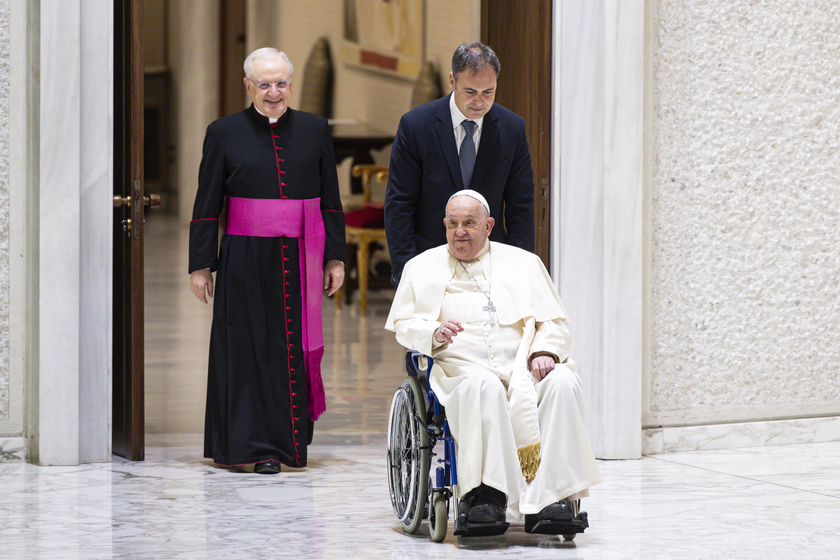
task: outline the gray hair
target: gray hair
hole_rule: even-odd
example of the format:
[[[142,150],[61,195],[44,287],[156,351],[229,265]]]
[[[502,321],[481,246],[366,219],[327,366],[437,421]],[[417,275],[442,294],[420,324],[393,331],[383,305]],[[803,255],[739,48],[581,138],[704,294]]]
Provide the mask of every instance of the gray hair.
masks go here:
[[[465,70],[473,74],[480,72],[487,68],[491,68],[495,73],[497,77],[500,72],[500,64],[497,56],[491,48],[479,42],[474,42],[470,43],[463,43],[458,46],[453,55],[451,69],[454,79],[457,79],[459,74]]]
[[[251,70],[253,62],[257,59],[262,58],[271,58],[279,55],[286,63],[289,69],[289,79],[291,79],[293,74],[293,66],[287,54],[272,47],[264,47],[254,51],[245,59],[243,67],[245,75],[248,79],[251,79]]]

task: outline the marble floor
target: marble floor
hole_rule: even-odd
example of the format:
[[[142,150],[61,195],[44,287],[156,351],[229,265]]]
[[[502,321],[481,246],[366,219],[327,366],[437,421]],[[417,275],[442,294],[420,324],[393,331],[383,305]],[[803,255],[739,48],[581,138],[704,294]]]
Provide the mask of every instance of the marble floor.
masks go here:
[[[603,480],[583,503],[592,526],[573,542],[527,534],[515,523],[504,536],[465,540],[449,535],[442,544],[431,543],[425,523],[417,535],[404,535],[392,513],[385,476],[385,432],[391,393],[401,381],[402,350],[382,328],[391,293],[373,292],[367,318],[359,318],[355,307],[336,310],[332,301],[325,301],[326,356],[324,366],[329,410],[318,424],[308,468],[267,476],[216,467],[202,457],[201,440],[209,310],[195,301],[188,288],[185,257],[186,231],[167,218],[149,221],[147,269],[147,449],[145,462],[133,463],[115,457],[112,463],[65,467],[43,467],[18,463],[0,463],[0,559],[179,559],[234,558],[362,559],[557,558],[600,560],[643,559],[835,559],[840,557],[840,442],[656,455],[633,461],[600,461]]]

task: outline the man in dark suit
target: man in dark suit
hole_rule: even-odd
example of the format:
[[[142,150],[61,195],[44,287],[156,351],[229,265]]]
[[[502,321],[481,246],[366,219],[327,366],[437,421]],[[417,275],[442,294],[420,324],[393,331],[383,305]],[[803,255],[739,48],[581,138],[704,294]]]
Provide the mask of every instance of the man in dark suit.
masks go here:
[[[438,226],[443,220],[447,201],[457,190],[472,189],[481,193],[488,201],[491,215],[503,218],[492,233],[490,239],[533,251],[535,247],[534,228],[534,186],[530,155],[523,118],[494,102],[500,65],[495,53],[487,46],[477,43],[462,43],[454,52],[449,80],[452,94],[419,107],[402,116],[392,150],[385,201],[385,226],[393,269],[392,284],[398,285],[404,264],[414,256],[426,250],[446,243],[445,231]]]

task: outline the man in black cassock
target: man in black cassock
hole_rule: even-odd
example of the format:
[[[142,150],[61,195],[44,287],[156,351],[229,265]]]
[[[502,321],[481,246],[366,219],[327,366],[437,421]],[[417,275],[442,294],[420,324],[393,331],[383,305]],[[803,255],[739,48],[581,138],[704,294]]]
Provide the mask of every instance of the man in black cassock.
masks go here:
[[[305,467],[315,419],[326,409],[320,370],[323,345],[321,326],[321,287],[331,295],[341,286],[344,277],[345,235],[334,154],[327,121],[319,116],[290,109],[293,67],[286,54],[268,48],[255,51],[245,60],[245,88],[253,103],[245,111],[216,120],[207,128],[199,174],[199,183],[190,230],[190,270],[192,291],[203,304],[214,295],[212,271],[217,271],[210,350],[205,428],[205,456],[224,466],[254,464],[255,473],[278,474],[281,463],[294,467]],[[218,244],[219,222],[225,208],[223,240]]]

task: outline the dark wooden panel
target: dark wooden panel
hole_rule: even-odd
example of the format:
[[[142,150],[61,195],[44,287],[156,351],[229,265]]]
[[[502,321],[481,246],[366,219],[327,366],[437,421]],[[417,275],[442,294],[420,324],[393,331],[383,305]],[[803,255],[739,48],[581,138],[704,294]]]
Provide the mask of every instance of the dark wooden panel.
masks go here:
[[[481,41],[494,49],[500,60],[502,68],[497,88],[496,101],[521,116],[525,120],[535,179],[535,206],[536,252],[549,267],[551,154],[552,32],[552,0],[531,0],[519,2],[511,2],[507,0],[481,0]]]
[[[134,460],[144,460],[144,373],[143,226],[143,106],[144,84],[143,51],[143,0],[115,0],[114,7],[115,40],[114,45],[114,195],[130,199],[132,204],[114,208],[113,333],[113,408],[112,449],[115,454]],[[125,228],[126,220],[131,220],[129,228]]]
[[[243,63],[246,56],[246,2],[242,0],[220,0],[220,73],[220,97],[219,116],[225,116],[241,111],[245,105],[245,92],[243,82]],[[260,45],[260,47],[272,47],[275,45]]]

